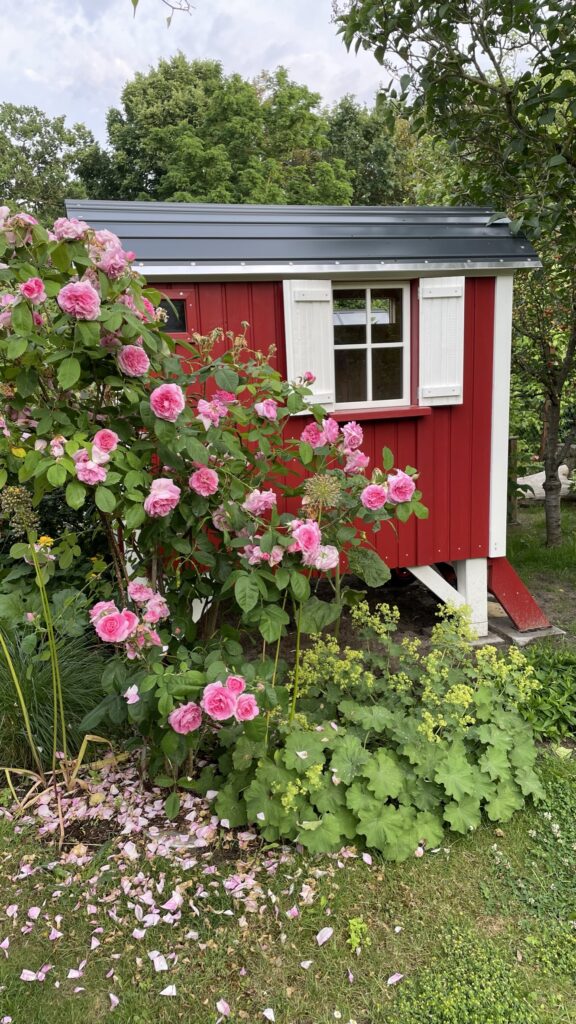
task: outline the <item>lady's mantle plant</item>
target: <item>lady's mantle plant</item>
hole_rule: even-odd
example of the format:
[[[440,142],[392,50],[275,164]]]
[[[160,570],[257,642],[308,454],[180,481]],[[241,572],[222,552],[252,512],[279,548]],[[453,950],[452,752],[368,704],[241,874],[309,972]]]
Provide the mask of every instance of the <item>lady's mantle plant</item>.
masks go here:
[[[106,534],[117,593],[104,593],[91,612],[92,626],[114,654],[104,677],[108,692],[102,709],[117,721],[126,714],[176,768],[225,721],[239,733],[261,710],[259,732],[270,727],[270,710],[288,704],[286,687],[279,687],[280,641],[291,619],[296,623],[297,651],[289,719],[296,715],[301,633],[317,632],[340,616],[343,605],[357,598],[340,587],[340,570],[346,564],[371,587],[386,581],[388,571],[365,537],[385,520],[427,515],[415,485],[416,469],[393,470],[393,455],[385,448],[382,467],[373,466],[362,451],[363,431],[357,423],[340,424],[317,407],[292,439],[290,416],[305,411],[313,376],[285,383],[261,353],[249,351],[244,333],[224,338],[221,330],[174,344],[162,331],[161,298],[132,267],[133,256],[110,231],[95,231],[82,221],[59,218],[48,232],[28,214],[0,207],[0,349],[3,365],[0,422],[0,483],[29,487],[41,521],[42,498],[59,490],[71,508],[94,507],[94,521]],[[238,638],[259,636],[263,648],[261,660],[245,659]],[[72,562],[74,550],[62,536],[51,552]],[[320,577],[329,581],[333,598],[322,601],[314,591]],[[216,359],[213,347],[226,341],[229,350]],[[46,559],[42,570],[48,579],[54,563]]]

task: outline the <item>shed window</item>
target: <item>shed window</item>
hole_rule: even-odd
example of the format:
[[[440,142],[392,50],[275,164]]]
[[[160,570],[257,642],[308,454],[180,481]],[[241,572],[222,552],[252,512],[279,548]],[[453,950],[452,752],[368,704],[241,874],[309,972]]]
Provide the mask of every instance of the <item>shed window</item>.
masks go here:
[[[409,292],[407,284],[392,287],[344,285],[333,287],[333,331],[336,405],[341,407],[356,406],[360,403],[373,406],[409,404]]]
[[[166,311],[167,319],[163,326],[163,330],[170,334],[182,333],[186,333],[186,308],[184,299],[174,298],[166,298],[161,301],[160,306]]]

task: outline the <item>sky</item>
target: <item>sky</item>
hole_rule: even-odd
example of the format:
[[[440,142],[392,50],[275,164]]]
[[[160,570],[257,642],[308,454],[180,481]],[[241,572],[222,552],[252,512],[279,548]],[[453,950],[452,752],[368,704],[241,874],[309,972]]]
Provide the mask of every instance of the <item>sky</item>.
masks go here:
[[[288,68],[293,79],[319,92],[330,103],[349,92],[370,103],[385,75],[370,52],[348,53],[331,22],[331,0],[196,0],[192,14],[175,13],[170,29],[166,24],[167,9],[160,0],[141,0],[135,17],[129,0],[1,0],[0,57],[0,101],[37,106],[52,116],[65,114],[69,123],[84,122],[102,143],[106,141],[105,118],[109,106],[118,106],[123,85],[138,71],[144,72],[162,57],[166,58],[181,50],[188,59],[218,59],[227,73],[238,72],[247,79],[281,64]]]

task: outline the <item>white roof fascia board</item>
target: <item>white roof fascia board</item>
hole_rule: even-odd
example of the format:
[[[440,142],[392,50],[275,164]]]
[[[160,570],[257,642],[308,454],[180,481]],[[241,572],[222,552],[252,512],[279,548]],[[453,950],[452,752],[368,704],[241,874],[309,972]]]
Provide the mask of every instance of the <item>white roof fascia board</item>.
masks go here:
[[[191,264],[157,265],[137,262],[133,265],[135,270],[152,279],[170,281],[205,278],[216,280],[243,278],[270,280],[310,277],[332,279],[341,277],[352,278],[378,278],[384,274],[400,278],[429,276],[434,277],[440,274],[469,274],[489,276],[499,273],[523,269],[538,269],[542,266],[538,260],[528,259],[520,261],[499,259],[493,262],[468,260],[444,262],[434,261],[371,264],[254,264],[224,265]]]

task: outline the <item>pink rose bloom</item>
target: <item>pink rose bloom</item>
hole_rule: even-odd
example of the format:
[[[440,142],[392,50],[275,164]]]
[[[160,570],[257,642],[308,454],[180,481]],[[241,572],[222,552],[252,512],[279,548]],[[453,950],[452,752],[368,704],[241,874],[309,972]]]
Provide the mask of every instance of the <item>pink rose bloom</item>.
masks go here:
[[[370,484],[361,492],[360,499],[363,506],[368,509],[373,511],[378,510],[383,507],[386,502],[388,495],[386,486],[375,484]]]
[[[303,430],[300,436],[301,441],[310,445],[314,449],[321,447],[325,442],[325,435],[316,422],[312,422]]]
[[[273,421],[277,419],[278,404],[272,399],[266,399],[261,402],[255,404],[254,408],[256,412],[260,417]]]
[[[214,400],[226,406],[236,401],[236,397],[235,394],[224,390],[217,390],[214,395]]]
[[[143,620],[148,623],[154,624],[168,617],[169,613],[169,608],[167,603],[163,597],[159,594],[153,594],[146,604],[146,608],[143,616]]]
[[[354,450],[348,454],[347,460],[344,466],[344,472],[351,475],[356,474],[361,474],[368,467],[370,460],[369,456],[358,450]]]
[[[268,561],[266,554],[262,551],[258,545],[248,544],[244,548],[240,554],[247,558],[250,565],[257,565],[264,561]]]
[[[281,562],[284,554],[284,550],[280,545],[275,545],[269,554],[269,558],[268,559],[269,565],[273,567]]]
[[[218,426],[221,419],[227,415],[227,408],[226,404],[216,399],[209,402],[204,399],[200,399],[197,404],[197,417],[203,424],[206,430],[213,426]]]
[[[238,722],[250,721],[256,717],[259,713],[259,707],[253,694],[243,693],[237,698],[235,714],[235,717]]]
[[[128,376],[133,377],[139,377],[144,375],[148,370],[150,366],[150,360],[143,348],[137,345],[132,344],[121,347],[117,355],[118,364],[122,372]]]
[[[93,625],[100,617],[113,613],[119,614],[119,611],[116,605],[113,601],[100,601],[95,604],[88,614]]]
[[[91,486],[94,486],[104,482],[107,475],[107,471],[103,465],[98,465],[95,461],[89,460],[76,461],[76,475],[78,480]]]
[[[168,515],[177,505],[180,499],[181,491],[179,487],[169,478],[158,478],[153,481],[150,492],[144,502],[144,509],[147,514],[153,517],[163,517]]]
[[[55,459],[60,458],[64,455],[65,451],[64,446],[65,438],[61,435],[57,435],[53,438],[52,438],[49,444],[50,448],[50,452]]]
[[[94,287],[87,281],[80,281],[67,284],[60,291],[57,297],[57,303],[64,312],[82,320],[92,321],[97,319],[100,314],[100,296]]]
[[[233,675],[229,675],[225,681],[225,685],[236,697],[243,693],[246,687],[245,677]]]
[[[186,735],[198,729],[202,722],[202,710],[196,703],[190,702],[174,710],[168,717],[168,722],[174,731],[182,735]]]
[[[54,222],[52,230],[56,239],[60,241],[65,240],[75,240],[82,239],[89,229],[89,225],[85,222],[76,218],[68,219],[62,216]]]
[[[277,497],[274,491],[270,490],[262,491],[256,489],[248,494],[242,506],[243,509],[257,516],[261,515],[275,507],[277,502]]]
[[[33,310],[32,312],[33,322],[35,326],[41,326],[45,323],[42,317],[37,311]]]
[[[95,629],[98,635],[103,641],[111,643],[121,643],[125,641],[134,630],[138,622],[137,616],[126,610],[119,612],[112,612],[101,617],[95,622]]]
[[[217,492],[219,485],[219,479],[217,473],[213,470],[204,466],[195,471],[190,477],[188,482],[190,488],[202,497],[209,497]]]
[[[152,588],[148,585],[148,581],[142,577],[138,577],[128,583],[128,594],[131,599],[137,603],[145,603],[155,596]]]
[[[19,286],[20,293],[31,302],[35,304],[38,304],[45,301],[47,297],[45,290],[44,283],[39,277],[32,277]]]
[[[145,315],[139,314],[142,319],[155,319],[156,312],[155,308],[149,299],[143,296],[141,300],[144,307]],[[131,259],[135,258],[135,253],[127,253],[126,256]]]
[[[107,453],[111,453],[117,448],[119,441],[119,436],[112,430],[107,428],[103,428],[96,433],[93,439],[93,445],[96,445],[100,451]]]
[[[338,422],[331,418],[326,418],[322,424],[322,433],[324,436],[326,442],[333,443],[339,438],[339,429]]]
[[[28,244],[32,241],[32,232],[30,228],[38,223],[37,219],[31,215],[26,213],[16,213],[4,222],[3,228],[6,232],[6,239],[10,245],[18,246]]]
[[[388,481],[389,496],[390,500],[396,503],[402,503],[410,501],[416,488],[413,478],[401,470],[397,470],[396,473],[389,476]]]
[[[216,529],[222,532],[228,530],[230,526],[228,515],[223,505],[221,505],[212,513],[212,523]]]
[[[320,528],[317,522],[313,520],[308,520],[304,521],[296,520],[297,526],[292,525],[291,528],[295,546],[294,550],[301,552],[304,557],[309,560],[313,559],[317,552],[321,544],[322,536]]]
[[[100,336],[100,346],[108,349],[118,347],[121,345],[121,342],[117,335],[111,333]]]
[[[237,702],[237,698],[227,687],[223,686],[221,682],[215,682],[206,686],[203,692],[201,703],[202,709],[212,718],[217,721],[223,721],[229,719],[235,714]]]
[[[303,375],[303,379],[304,383],[310,385],[314,383],[316,379],[316,375],[310,371],[306,371]]]
[[[159,418],[174,423],[185,408],[185,398],[184,393],[180,387],[174,383],[168,383],[159,386],[152,393],[150,397],[150,405],[154,414]]]
[[[321,571],[328,571],[337,567],[340,560],[340,554],[336,547],[329,545],[321,545],[318,549],[312,561],[314,568]]]
[[[97,445],[93,443],[92,448],[92,462],[93,462],[100,466],[106,465],[110,461],[110,457],[109,453],[102,450]]]
[[[352,421],[345,424],[342,428],[342,432],[344,439],[344,452],[349,453],[361,446],[363,442],[363,431],[360,425],[354,421]]]
[[[118,236],[107,229],[102,229],[94,232],[93,238],[90,244],[90,254],[93,259],[97,259],[102,251],[109,248],[122,248],[122,244]]]
[[[83,448],[75,452],[72,456],[73,461],[77,465],[80,463],[89,461],[90,457],[87,449]]]
[[[48,442],[44,439],[37,439],[34,444],[34,449],[39,451],[43,451],[47,448]]]
[[[123,694],[123,696],[126,701],[127,705],[132,705],[140,701],[140,697],[137,685],[131,685]]]
[[[120,247],[110,247],[105,250],[100,258],[95,261],[95,265],[109,277],[113,279],[120,277],[125,270],[128,264],[128,254]]]

